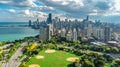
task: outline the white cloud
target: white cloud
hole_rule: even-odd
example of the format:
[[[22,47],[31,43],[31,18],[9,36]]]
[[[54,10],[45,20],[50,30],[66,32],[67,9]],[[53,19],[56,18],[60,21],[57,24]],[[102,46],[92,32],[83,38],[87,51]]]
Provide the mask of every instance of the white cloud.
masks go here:
[[[0,3],[5,4],[7,4],[11,2],[10,0],[1,0]]]
[[[98,13],[97,13],[91,13],[87,15],[94,16],[98,15]]]
[[[102,9],[104,9],[108,10],[109,8],[109,4],[108,6],[107,2],[98,1],[94,0],[38,0],[43,3],[47,6],[54,7],[52,8],[58,9],[62,11],[64,11],[69,14],[75,15],[77,16],[75,17],[80,16],[91,14],[97,15],[99,13],[95,12],[95,14],[93,10],[100,10],[101,12],[105,10]],[[104,6],[101,5],[102,3],[103,5]]]
[[[105,16],[120,16],[120,6],[119,8],[120,4],[120,0],[110,0],[109,6],[110,4],[110,9],[103,14]]]
[[[25,11],[25,15],[29,17],[34,17],[32,11],[31,13],[28,9],[26,10]]]
[[[120,16],[120,12],[113,12],[109,13],[109,12],[102,15],[104,16]]]
[[[35,0],[2,0],[1,2],[0,0],[0,4],[8,5],[16,7],[35,7],[36,5],[33,1]]]
[[[45,18],[47,17],[47,13],[49,13],[49,12],[54,14],[54,16],[63,17],[61,18],[71,17],[78,18],[82,18],[87,15],[95,16],[99,17],[97,16],[120,16],[120,0],[0,0],[0,5],[3,4],[1,5],[6,5],[12,7],[13,7],[15,8],[6,9],[6,11],[13,14],[13,13],[17,15],[15,17],[17,16],[21,18],[21,15],[23,19],[26,18]],[[1,10],[3,9],[2,7]],[[16,9],[17,7],[17,11]]]
[[[81,0],[38,0],[48,6],[54,7],[58,9],[64,9],[62,10],[67,9],[76,9],[77,10],[83,6],[84,6],[83,1]]]
[[[51,11],[56,10],[52,7],[48,6],[36,6],[38,7],[33,7],[33,9],[43,11]]]
[[[120,0],[114,0],[114,8],[117,10],[115,11],[120,11]]]
[[[30,10],[26,9],[28,10],[23,10],[24,12],[25,13],[21,12],[21,16],[22,15],[26,17],[30,17],[39,18],[43,19],[47,17],[47,14],[43,12],[38,11],[34,11]]]
[[[9,12],[14,13],[17,11],[13,9],[8,9]]]

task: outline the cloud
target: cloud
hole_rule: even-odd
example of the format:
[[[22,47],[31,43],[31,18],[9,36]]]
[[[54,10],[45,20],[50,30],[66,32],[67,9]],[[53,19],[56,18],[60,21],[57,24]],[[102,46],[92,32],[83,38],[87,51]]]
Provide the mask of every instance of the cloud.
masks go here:
[[[21,9],[21,7],[26,8],[24,7],[29,7],[29,9],[31,9],[39,11],[39,10],[43,12],[48,12],[46,13],[51,12],[61,12],[61,11],[68,14],[75,15],[77,17],[85,15],[92,14],[94,15],[95,14],[95,15],[99,13],[97,13],[96,12],[94,13],[93,13],[94,11],[92,10],[98,10],[98,12],[104,12],[105,8],[106,10],[109,9],[109,4],[108,6],[107,2],[101,2],[94,0],[39,0],[40,3],[41,2],[46,5],[39,6],[34,3],[37,2],[38,2],[38,0],[3,0],[1,1],[0,2],[2,4],[4,4],[16,7],[20,7]],[[77,15],[80,14],[82,15]]]
[[[114,10],[116,10],[120,11],[120,6],[119,8],[120,4],[120,0],[38,0],[43,3],[47,6],[55,8],[57,10],[58,9],[67,13],[67,15],[75,17],[78,17],[88,15],[102,15],[105,16],[103,15],[108,14],[108,12],[112,13],[116,11]],[[115,13],[114,15],[118,14],[119,13]],[[95,10],[98,12],[93,11]],[[115,11],[112,11],[113,10]]]
[[[26,9],[31,9],[35,11],[37,11],[48,12],[46,13],[51,12],[55,13],[58,12],[56,13],[62,12],[66,13],[66,15],[72,16],[72,14],[74,18],[76,15],[76,17],[88,15],[103,15],[108,14],[108,12],[112,13],[113,15],[119,14],[120,9],[119,5],[120,7],[120,0],[0,0],[0,4],[9,5],[14,7],[18,7],[20,8],[22,7]],[[45,5],[38,6],[35,2],[38,2],[38,1],[43,4]],[[97,10],[97,12],[94,12],[94,10]],[[113,14],[114,12],[115,14]],[[26,8],[27,7],[29,8]]]
[[[98,2],[95,4],[95,8],[96,7],[101,10],[108,10],[110,7],[109,2]]]
[[[37,6],[30,9],[33,10],[45,12],[55,11],[56,10],[52,7],[48,6]]]
[[[8,9],[9,12],[14,13],[17,11],[13,9]]]
[[[71,11],[76,10],[76,11],[80,9],[78,8],[81,8],[84,4],[83,5],[82,0],[40,0],[40,2],[41,2],[48,6],[53,7],[57,9],[59,9],[65,11]]]
[[[103,17],[106,19],[109,16],[113,18],[114,16],[117,17],[115,16],[120,16],[120,0],[0,0],[0,5],[4,5],[10,7],[8,8],[4,8],[0,7],[1,8],[1,12],[3,12],[4,16],[5,18],[5,14],[7,16],[17,17],[21,17],[20,18],[25,20],[25,18],[27,19],[31,19],[35,18],[34,19],[39,17],[40,18],[46,18],[48,13],[53,13],[54,16],[58,16],[64,18],[68,17],[69,18],[82,18],[86,16],[87,15],[91,15],[89,16],[96,18],[94,19],[98,18]],[[4,10],[5,9],[7,10]]]
[[[43,3],[47,6],[54,7],[52,8],[58,9],[67,13],[71,15],[81,16],[80,15],[80,13],[83,17],[83,15],[87,15],[87,14],[91,13],[94,8],[93,4],[95,3],[93,2],[92,1],[92,0],[88,2],[89,1],[77,0],[38,0]]]
[[[33,0],[2,0],[1,2],[0,0],[0,4],[12,6],[17,7],[35,7],[37,5],[35,4],[34,4]]]
[[[120,11],[120,6],[119,8],[120,4],[120,0],[113,0],[113,9],[117,10],[115,11]]]
[[[25,15],[29,17],[34,17],[32,12],[28,11],[30,10],[25,10]]]
[[[37,5],[35,4],[34,3],[32,0],[13,0],[14,5],[13,3],[13,5],[20,7],[35,7]]]
[[[17,11],[18,16],[26,17],[33,18],[39,18],[43,19],[47,17],[47,14],[43,12],[30,10],[28,9],[25,10]]]
[[[26,9],[24,10],[25,9],[21,10],[8,9],[2,10],[4,9],[0,9],[1,14],[0,15],[0,21],[4,21],[11,22],[9,21],[13,22],[17,22],[15,21],[20,22],[27,22],[29,20],[35,21],[37,18],[40,18],[40,21],[42,21],[46,19],[47,15],[48,14],[43,12]],[[6,21],[6,19],[7,19],[7,20]]]

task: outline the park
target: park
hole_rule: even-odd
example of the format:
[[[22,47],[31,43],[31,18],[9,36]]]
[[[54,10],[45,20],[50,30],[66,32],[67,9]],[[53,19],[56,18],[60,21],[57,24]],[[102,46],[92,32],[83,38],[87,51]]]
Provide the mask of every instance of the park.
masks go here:
[[[30,67],[54,67],[52,66],[57,67],[66,67],[73,62],[79,59],[78,57],[80,57],[73,54],[63,51],[57,50],[53,50],[47,49],[49,50],[43,50],[39,52],[39,54],[34,56],[30,58],[29,62],[27,62],[27,65]]]

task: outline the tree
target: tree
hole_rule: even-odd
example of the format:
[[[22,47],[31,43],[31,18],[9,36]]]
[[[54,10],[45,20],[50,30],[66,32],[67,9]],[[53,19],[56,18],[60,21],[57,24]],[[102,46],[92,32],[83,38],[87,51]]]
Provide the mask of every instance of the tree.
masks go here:
[[[24,61],[21,65],[21,67],[28,67],[28,66]]]
[[[115,61],[117,62],[116,63],[120,66],[120,59],[119,59]]]
[[[87,60],[84,60],[83,65],[82,63],[82,67],[95,67],[93,63]]]
[[[0,46],[0,53],[4,52],[3,51],[3,50]]]
[[[105,47],[105,51],[106,53],[110,53],[110,48],[109,47]]]
[[[111,65],[111,67],[120,67],[120,59],[119,59],[117,60],[116,60],[114,64]]]
[[[2,60],[3,56],[3,54],[0,54],[0,62]]]
[[[36,55],[40,52],[36,49],[30,52],[32,52],[32,55],[36,54],[34,55]]]
[[[104,54],[103,56],[106,60],[108,62],[112,62],[113,60],[113,58],[108,55]]]
[[[116,47],[111,47],[111,52],[116,53],[120,52],[118,51],[120,50]]]
[[[105,61],[97,59],[95,59],[94,62],[95,67],[104,67],[105,63]]]
[[[3,50],[4,49],[0,48],[0,62],[2,60],[3,56]]]

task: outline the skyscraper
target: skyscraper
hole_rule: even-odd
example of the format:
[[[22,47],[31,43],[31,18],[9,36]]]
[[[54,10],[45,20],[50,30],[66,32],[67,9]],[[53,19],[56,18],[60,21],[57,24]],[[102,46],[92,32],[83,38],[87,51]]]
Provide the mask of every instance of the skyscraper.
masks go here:
[[[39,40],[47,40],[48,39],[47,32],[48,34],[47,27],[47,26],[41,26],[39,30]]]
[[[38,29],[39,29],[40,26],[39,19],[36,19],[38,20],[33,23],[33,28]]]
[[[73,40],[77,40],[77,32],[75,28],[74,27],[73,34]]]
[[[61,37],[65,37],[66,35],[66,29],[64,28],[62,28],[61,33]]]
[[[111,28],[107,26],[107,28],[106,26],[104,30],[104,34],[105,38],[104,36],[104,41],[107,42],[111,40]]]
[[[92,36],[93,36],[99,40],[103,41],[104,39],[104,29],[95,27],[92,29],[93,33],[92,31]]]
[[[93,25],[89,24],[86,30],[87,36],[88,38],[91,37],[92,33],[92,26]]]
[[[72,35],[72,30],[70,29],[67,34],[66,36],[66,40],[71,41],[72,41],[73,36]]]
[[[29,26],[32,26],[32,23],[30,19],[29,22]]]
[[[53,25],[51,24],[47,24],[47,28],[48,34],[47,32],[48,38],[48,39],[52,39],[51,38],[53,35]]]
[[[89,19],[89,16],[87,16],[86,21],[90,20]]]
[[[47,40],[51,39],[51,38],[53,34],[53,29],[51,24],[46,24],[48,25],[41,26],[39,30],[39,39],[42,40]]]
[[[49,24],[52,23],[52,14],[50,12],[47,19],[47,23]]]

